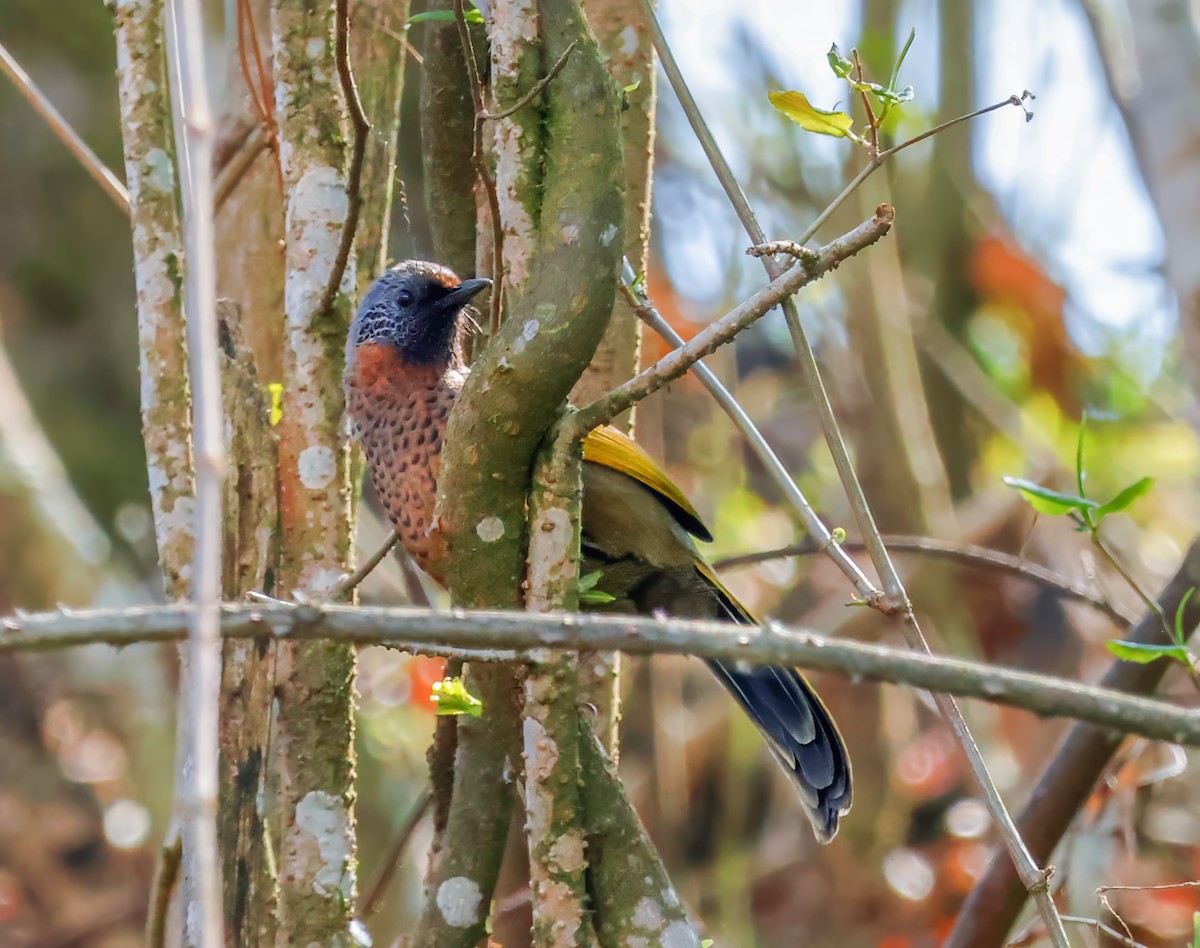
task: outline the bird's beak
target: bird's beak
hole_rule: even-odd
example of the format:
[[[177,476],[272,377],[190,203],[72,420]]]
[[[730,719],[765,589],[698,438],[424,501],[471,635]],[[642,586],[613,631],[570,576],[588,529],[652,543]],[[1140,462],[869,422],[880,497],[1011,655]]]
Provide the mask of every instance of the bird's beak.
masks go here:
[[[448,313],[455,313],[481,292],[492,285],[492,281],[488,279],[470,279],[462,282],[438,301],[438,306]]]

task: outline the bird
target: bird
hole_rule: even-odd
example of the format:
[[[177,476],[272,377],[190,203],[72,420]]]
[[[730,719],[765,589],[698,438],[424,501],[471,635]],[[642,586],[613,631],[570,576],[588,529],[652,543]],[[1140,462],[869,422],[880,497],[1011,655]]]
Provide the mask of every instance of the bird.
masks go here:
[[[471,317],[465,307],[491,283],[483,278],[462,280],[450,269],[431,261],[407,260],[388,268],[368,289],[349,327],[343,381],[351,426],[362,447],[373,485],[410,558],[437,582],[444,582],[445,542],[434,526],[441,453],[449,415],[470,371],[464,360],[462,343]],[[581,575],[601,573],[595,588],[608,594],[605,610],[758,625],[757,620],[722,583],[695,543],[713,538],[690,502],[641,446],[613,426],[593,428],[582,444]],[[851,764],[845,743],[827,707],[803,676],[794,668],[733,663],[708,659],[711,671],[755,724],[796,790],[818,842],[831,842],[852,802]]]

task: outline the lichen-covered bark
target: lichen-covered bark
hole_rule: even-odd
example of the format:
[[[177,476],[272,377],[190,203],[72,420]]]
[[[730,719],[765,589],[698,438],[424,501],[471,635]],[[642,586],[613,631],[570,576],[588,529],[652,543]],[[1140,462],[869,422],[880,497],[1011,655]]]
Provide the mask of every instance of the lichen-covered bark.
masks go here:
[[[701,942],[643,826],[627,800],[621,779],[593,735],[580,743],[582,801],[588,815],[587,856],[595,890],[594,914],[599,942],[602,946],[668,945],[672,948],[699,948]]]
[[[177,212],[178,196],[171,133],[171,113],[163,47],[161,0],[114,0],[114,12],[125,168],[133,233],[134,272],[137,297],[142,426],[155,531],[165,591],[169,600],[185,597],[192,559],[194,495],[189,392],[182,295],[182,230]]]
[[[276,106],[285,197],[285,261],[283,383],[283,416],[278,426],[281,531],[281,594],[319,597],[333,588],[346,570],[350,556],[348,446],[342,435],[342,353],[355,282],[354,261],[347,267],[331,312],[322,312],[320,302],[332,271],[347,210],[344,119],[333,53],[333,3],[313,0],[277,0],[270,9]],[[328,642],[302,645],[279,644],[276,659],[277,712],[272,764],[279,781],[279,891],[277,944],[349,945],[348,928],[357,892],[354,817],[354,649]]]
[[[495,275],[502,279],[510,310],[516,306],[527,282],[537,240],[536,232],[542,207],[539,191],[546,170],[543,166],[543,137],[548,131],[541,122],[543,114],[537,101],[512,115],[489,124],[503,242],[503,274]],[[538,19],[544,8],[535,0],[494,0],[488,25],[492,82],[492,109],[502,111],[522,98],[537,82],[544,68],[554,63],[561,50],[556,54],[539,42]],[[564,74],[556,81],[566,85]]]
[[[526,680],[522,728],[525,769],[525,806],[533,921],[533,943],[540,948],[566,948],[597,944],[588,911],[584,821],[579,789],[579,741],[590,732],[579,711],[586,699],[580,689],[576,655],[559,653],[538,664]],[[540,456],[530,497],[531,534],[529,543],[527,608],[531,611],[574,610],[578,607],[578,567],[580,544],[581,456],[578,442],[564,436],[552,437],[551,445]]]
[[[440,527],[447,537],[450,553],[449,585],[459,605],[498,606],[519,604],[526,545],[525,502],[532,459],[547,430],[560,413],[566,395],[588,362],[607,325],[615,293],[623,230],[617,98],[575,5],[567,0],[544,0],[539,9],[546,61],[554,62],[573,39],[580,42],[558,77],[544,92],[546,140],[539,232],[523,294],[512,296],[506,323],[475,364],[448,427],[440,495],[455,502],[439,504]]]
[[[598,42],[603,60],[617,88],[625,91],[621,123],[621,138],[624,161],[625,189],[624,196],[626,225],[623,251],[636,272],[645,273],[648,265],[656,96],[656,59],[642,0],[584,0],[584,12]],[[640,356],[641,322],[622,294],[617,295],[609,325],[590,364],[572,390],[571,401],[577,405],[590,404],[637,372]],[[584,653],[577,664],[580,687],[587,701],[594,706],[593,725],[612,755],[618,754],[620,706],[619,653]],[[629,434],[633,432],[635,410],[614,421]]]
[[[478,360],[449,424],[440,486],[439,525],[447,534],[450,553],[448,580],[456,604],[471,607],[512,607],[520,605],[526,552],[525,506],[533,457],[603,333],[611,311],[622,244],[621,164],[617,97],[575,3],[570,0],[543,0],[535,12],[532,3],[494,5],[490,30],[494,62],[511,62],[522,42],[541,39],[540,61],[554,64],[573,40],[579,43],[564,68],[536,102],[517,113],[526,131],[515,139],[498,132],[497,177],[505,228],[505,262],[511,290],[506,322]],[[476,875],[451,875],[445,868],[433,867],[427,889],[426,920],[438,909],[444,925],[453,925],[438,900],[448,882],[480,894],[481,902],[466,925],[454,929],[460,940],[438,943],[470,945],[481,936],[507,825],[507,813],[497,808],[481,814],[462,807],[462,793],[484,781],[496,798],[505,763],[516,764],[516,754],[500,760],[482,744],[487,730],[515,736],[519,702],[515,700],[513,671],[504,666],[478,666],[472,672],[480,690],[514,697],[485,703],[483,718],[460,724],[454,800],[445,836],[445,852],[460,860],[455,841],[471,837],[476,851]],[[541,188],[519,184],[532,173],[541,178]],[[513,100],[498,93],[495,106],[502,109]],[[523,62],[536,52],[521,48]]]
[[[265,843],[266,821],[262,803],[267,794],[275,651],[266,638],[239,642],[227,640],[223,643],[220,740],[220,801],[218,827],[222,853],[226,938],[233,945],[265,945],[275,941],[275,878]],[[276,483],[277,455],[268,420],[268,407],[241,329],[238,308],[227,300],[218,304],[222,344],[221,379],[229,468],[224,501],[225,518],[223,596],[228,601],[239,601],[251,589],[269,592],[270,578],[278,568]]]

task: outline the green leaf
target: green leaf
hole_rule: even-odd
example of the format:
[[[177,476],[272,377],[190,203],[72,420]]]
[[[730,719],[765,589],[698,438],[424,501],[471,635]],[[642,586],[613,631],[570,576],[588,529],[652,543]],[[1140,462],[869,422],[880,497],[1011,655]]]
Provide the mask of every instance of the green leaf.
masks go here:
[[[591,590],[597,585],[603,574],[603,571],[597,570],[579,577],[577,581],[577,590],[581,593]]]
[[[1136,643],[1119,640],[1107,642],[1108,650],[1121,660],[1134,662],[1140,664],[1147,664],[1164,657],[1173,659],[1185,665],[1189,665],[1189,653],[1185,647],[1178,645],[1160,645]]]
[[[274,426],[278,425],[282,418],[283,413],[282,404],[283,384],[278,382],[273,383],[268,383],[267,388],[270,402],[269,407],[269,422],[270,426]]]
[[[421,22],[456,22],[456,16],[454,10],[433,10],[414,14],[409,17],[406,27]],[[464,11],[464,19],[466,23],[483,24],[484,20],[479,10],[473,7]]]
[[[595,571],[578,578],[577,584],[578,597],[580,604],[601,605],[613,602],[616,597],[602,590],[596,589],[595,587],[603,575],[603,571]]]
[[[482,714],[483,706],[482,702],[468,691],[461,677],[445,678],[433,684],[432,688],[431,700],[437,704],[436,714],[440,716],[465,714],[478,718]]]
[[[1187,635],[1187,631],[1183,625],[1186,608],[1190,600],[1197,590],[1193,585],[1182,598],[1177,608],[1174,620],[1174,626],[1175,640],[1178,645],[1183,646],[1186,641]]]
[[[640,86],[640,80],[637,80],[625,86],[621,90],[623,94],[628,95],[637,90]]]
[[[840,138],[849,138],[857,140],[852,131],[853,119],[844,112],[822,110],[812,105],[803,93],[791,89],[791,91],[772,91],[767,95],[772,105],[790,119],[808,131]]]
[[[827,59],[834,74],[840,78],[846,78],[850,73],[853,68],[853,64],[842,55],[836,43],[831,45],[827,55]]]
[[[1021,478],[1007,477],[1002,479],[1006,485],[1018,490],[1029,504],[1040,513],[1051,515],[1061,515],[1075,510],[1089,511],[1099,506],[1096,502],[1079,496],[1058,492]]]
[[[833,543],[840,546],[845,542],[847,533],[843,527],[835,527],[831,532],[831,536]]]
[[[1155,482],[1153,478],[1147,476],[1128,486],[1107,502],[1096,508],[1094,514],[1097,521],[1108,514],[1122,511],[1129,507],[1136,499],[1149,491]]]

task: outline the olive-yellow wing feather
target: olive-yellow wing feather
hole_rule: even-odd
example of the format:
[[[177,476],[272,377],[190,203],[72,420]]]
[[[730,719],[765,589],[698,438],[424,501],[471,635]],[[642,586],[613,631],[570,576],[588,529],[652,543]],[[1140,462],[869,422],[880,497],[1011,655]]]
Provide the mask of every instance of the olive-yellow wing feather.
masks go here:
[[[685,529],[703,541],[711,541],[711,534],[688,499],[638,443],[611,426],[603,426],[592,430],[583,441],[583,461],[601,465],[631,477],[659,497]]]

